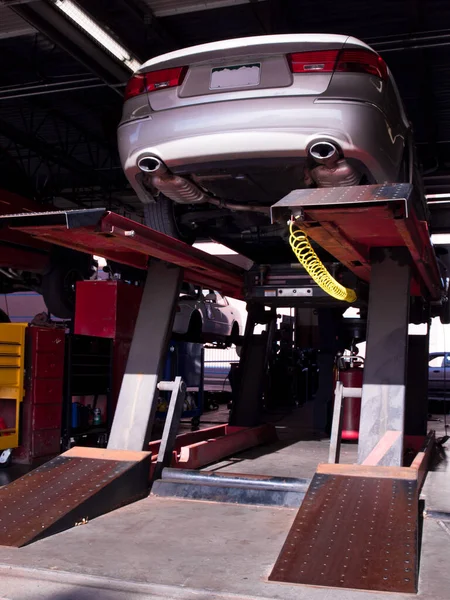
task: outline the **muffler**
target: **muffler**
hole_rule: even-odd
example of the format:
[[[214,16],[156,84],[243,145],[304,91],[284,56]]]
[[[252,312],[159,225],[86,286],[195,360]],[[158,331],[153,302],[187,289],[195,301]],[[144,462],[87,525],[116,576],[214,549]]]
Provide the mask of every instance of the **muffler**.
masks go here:
[[[171,173],[164,163],[155,157],[141,157],[137,163],[140,170],[149,175],[151,184],[168,198],[175,202],[185,204],[192,204],[208,202],[208,195],[189,180]]]
[[[209,203],[218,207],[236,211],[255,212],[270,214],[270,207],[266,206],[246,205],[229,202],[211,196],[205,192],[194,183],[186,178],[173,174],[162,161],[155,157],[141,157],[137,164],[140,170],[147,174],[150,178],[151,184],[168,198],[177,203],[185,204]]]
[[[314,184],[319,188],[342,187],[348,187],[360,184],[361,175],[354,167],[347,162],[336,145],[332,142],[328,141],[321,141],[315,143],[310,147],[308,152],[310,157],[316,164],[314,167],[305,169],[305,184],[310,185]]]

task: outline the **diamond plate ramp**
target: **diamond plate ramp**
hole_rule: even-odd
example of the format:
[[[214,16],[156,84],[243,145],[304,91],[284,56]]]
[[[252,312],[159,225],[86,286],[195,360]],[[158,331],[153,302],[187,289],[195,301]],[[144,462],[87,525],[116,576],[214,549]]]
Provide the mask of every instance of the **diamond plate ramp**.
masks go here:
[[[273,581],[308,585],[408,593],[416,593],[418,565],[418,494],[417,475],[412,469],[393,467],[368,467],[356,465],[319,465],[269,579]]]
[[[148,494],[151,452],[116,451],[81,447],[71,449],[4,487],[0,489],[0,545],[20,547],[42,538],[86,522],[93,518],[144,497]]]

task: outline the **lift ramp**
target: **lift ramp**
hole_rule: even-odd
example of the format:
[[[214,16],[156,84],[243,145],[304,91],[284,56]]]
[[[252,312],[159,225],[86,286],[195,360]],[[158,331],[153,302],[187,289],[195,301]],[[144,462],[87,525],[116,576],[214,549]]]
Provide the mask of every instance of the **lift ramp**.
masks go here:
[[[419,496],[434,452],[435,434],[431,430],[426,439],[422,451],[418,453],[409,467],[386,466],[382,464],[385,457],[389,457],[395,432],[390,432],[382,438],[363,464],[319,464],[269,578],[269,581],[308,585],[384,592],[417,593],[419,572],[420,526]]]
[[[309,585],[388,592],[416,593],[418,573],[418,492],[417,473],[409,468],[369,467],[358,465],[319,465],[269,579],[271,581]]]
[[[20,547],[75,526],[86,524],[89,520],[145,497],[149,494],[149,477],[151,452],[118,451],[95,448],[75,447],[0,489],[0,545],[16,547]]]

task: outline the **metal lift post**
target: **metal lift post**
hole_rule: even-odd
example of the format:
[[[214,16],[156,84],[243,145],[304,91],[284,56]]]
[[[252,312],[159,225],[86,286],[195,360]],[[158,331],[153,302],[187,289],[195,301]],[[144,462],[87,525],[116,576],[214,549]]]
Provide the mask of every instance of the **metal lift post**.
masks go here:
[[[107,449],[143,450],[148,444],[155,417],[157,405],[157,385],[167,351],[175,313],[176,305],[183,277],[183,269],[167,263],[152,261],[148,269],[146,282],[125,372],[119,396]]]
[[[274,339],[277,317],[275,310],[265,311],[264,306],[257,304],[247,304],[248,316],[239,366],[237,391],[233,390],[233,404],[230,416],[230,425],[245,427],[252,427],[260,424],[262,408],[261,404],[264,382],[264,375],[266,371],[269,355]],[[266,330],[258,335],[253,332],[257,323],[266,325]]]
[[[402,432],[396,443],[384,457],[382,465],[401,466],[403,461],[403,440],[405,408],[407,359],[411,269],[409,255],[404,247],[394,249],[380,249],[372,253],[372,270],[369,300],[366,357],[365,361],[358,449],[358,462],[362,464],[387,430]]]

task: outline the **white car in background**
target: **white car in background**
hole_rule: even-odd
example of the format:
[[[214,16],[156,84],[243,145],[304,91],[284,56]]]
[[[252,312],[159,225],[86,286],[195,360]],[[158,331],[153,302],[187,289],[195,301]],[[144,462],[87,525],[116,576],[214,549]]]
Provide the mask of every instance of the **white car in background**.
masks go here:
[[[191,342],[200,342],[217,341],[232,344],[237,342],[239,337],[242,333],[242,323],[238,309],[230,305],[227,299],[216,291],[203,289],[188,283],[183,283],[176,311],[173,333],[181,335]]]

